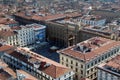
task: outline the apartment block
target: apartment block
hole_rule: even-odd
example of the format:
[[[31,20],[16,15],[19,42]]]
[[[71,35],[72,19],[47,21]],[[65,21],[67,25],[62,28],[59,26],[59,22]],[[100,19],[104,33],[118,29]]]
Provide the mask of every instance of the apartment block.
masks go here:
[[[25,25],[27,26],[14,27],[13,26],[12,30],[17,32],[18,34],[17,33],[18,43],[19,45],[17,46],[27,46],[35,43],[35,34],[33,28],[34,27],[29,26]]]
[[[74,75],[75,80],[81,80],[81,78],[87,78],[91,80],[95,80],[97,77],[97,69],[94,67],[102,63],[103,62],[107,61],[116,56],[119,54],[120,54],[120,41],[116,41],[100,37],[94,37],[92,38],[91,38],[85,41],[79,43],[75,45],[69,47],[62,50],[59,50],[58,52],[60,55],[60,62],[61,64],[70,68],[75,72],[75,77]]]
[[[16,75],[14,71],[4,62],[0,59],[0,80],[15,80],[16,79]]]
[[[13,68],[9,67],[9,65],[4,62],[4,61],[0,59],[0,79],[3,80],[38,80],[38,79],[26,72],[22,70],[16,70]]]
[[[119,63],[120,59],[120,55],[117,56],[106,63],[101,64],[98,66],[97,67],[98,70],[97,75],[98,75],[97,80],[120,80],[120,61]]]
[[[84,16],[79,19],[78,20],[82,23],[87,25],[96,26],[101,26],[105,25],[106,19],[105,19],[100,16],[91,15],[87,15],[85,16]]]
[[[7,44],[11,45],[16,46],[19,44],[18,41],[18,36],[16,35],[18,35],[16,31],[7,30],[5,29],[6,30],[1,30],[0,32],[0,36],[1,42]]]
[[[38,79],[39,80],[73,80],[73,78],[74,72],[70,69],[60,64],[49,59],[38,54],[31,51],[25,50],[27,49],[20,48],[16,48],[12,46],[6,45],[4,45],[0,47],[0,56],[1,60],[5,62],[7,64],[12,68],[18,70],[17,72],[17,76],[20,76],[18,75],[23,74],[24,76],[25,72],[26,72],[31,75]],[[23,70],[24,71],[19,71],[19,70]]]
[[[34,24],[27,25],[32,27],[33,27],[33,28],[35,35],[35,40],[41,42],[45,42],[46,38],[46,26],[39,24],[34,23]]]
[[[45,26],[38,24],[32,24],[28,25],[24,25],[26,26],[20,25],[22,26],[17,26],[11,27],[11,29],[7,27],[9,26],[2,25],[0,26],[1,32],[0,30],[1,36],[0,34],[1,37],[0,38],[6,41],[7,44],[17,46],[22,46],[23,47],[35,44],[37,40],[40,44],[40,42],[45,42],[46,38],[46,26]]]

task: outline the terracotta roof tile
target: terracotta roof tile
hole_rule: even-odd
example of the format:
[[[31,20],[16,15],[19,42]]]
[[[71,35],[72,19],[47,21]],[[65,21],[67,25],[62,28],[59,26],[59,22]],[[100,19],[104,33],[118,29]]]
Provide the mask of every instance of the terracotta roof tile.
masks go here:
[[[19,16],[23,18],[30,19],[31,19],[31,16],[27,16],[26,17],[25,12],[20,12],[15,15],[18,16]]]
[[[60,66],[51,65],[50,67],[46,67],[48,68],[41,70],[44,72],[47,74],[48,74],[54,78],[57,78],[68,72],[69,72],[68,68],[58,67]]]
[[[13,77],[16,78],[17,77],[16,72],[9,67],[7,67],[3,69],[5,71]]]
[[[13,24],[18,23],[16,21],[11,19],[5,18],[1,18],[0,20],[0,24],[6,24],[4,25]]]
[[[84,53],[80,51],[74,50],[76,46],[75,45],[62,50],[58,51],[59,53],[67,55],[75,58],[78,59],[82,60],[86,62],[90,61],[92,59],[96,58],[96,57],[101,55],[105,53],[106,51],[110,50],[114,47],[116,46],[116,47],[120,45],[120,41],[116,41],[104,38],[98,37],[102,40],[100,41],[104,41],[102,42],[104,43],[100,42],[98,46],[97,44],[95,45],[90,43],[90,45],[89,45],[91,49],[91,51],[89,52]],[[90,42],[92,41],[89,41],[93,39],[90,39],[86,41]],[[81,44],[84,42],[79,43]]]
[[[15,31],[7,30],[1,30],[0,33],[0,37],[3,38],[10,36],[16,35],[18,33],[13,32]]]
[[[14,47],[9,45],[5,45],[0,47],[0,52],[5,51],[7,51],[11,49],[12,48]]]
[[[108,62],[106,65],[107,66],[120,70],[120,55],[117,56]]]
[[[0,79],[3,80],[7,80],[12,76],[6,72],[5,71],[0,69]]]
[[[68,17],[74,17],[81,16],[81,14],[76,12],[72,13],[60,14],[46,14],[44,13],[45,16],[41,16],[37,14],[28,13],[31,14],[29,16],[25,14],[27,13],[23,12],[20,12],[15,15],[18,16],[28,19],[30,19],[42,21],[49,21],[53,20],[60,19]]]

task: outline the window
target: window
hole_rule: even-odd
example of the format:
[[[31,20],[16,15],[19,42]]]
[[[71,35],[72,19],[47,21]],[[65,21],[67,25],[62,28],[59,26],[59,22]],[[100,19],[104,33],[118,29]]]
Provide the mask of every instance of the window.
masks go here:
[[[88,69],[87,74],[89,74],[89,70]]]
[[[110,57],[110,51],[108,54],[108,57]]]
[[[117,53],[119,50],[120,49],[117,49]]]
[[[66,62],[68,62],[68,59],[66,59]]]
[[[62,57],[62,60],[64,60],[64,57]]]
[[[83,70],[81,70],[81,74],[83,74]]]
[[[78,68],[76,68],[75,71],[78,72]]]
[[[78,77],[79,76],[75,75],[75,79],[78,79]]]
[[[112,51],[111,55],[113,55],[115,53]]]
[[[99,63],[100,61],[100,57],[98,61]]]
[[[72,72],[69,72],[69,76],[71,73]]]
[[[76,61],[76,66],[78,66],[78,63]]]
[[[65,65],[68,67],[68,64]]]
[[[114,53],[118,52],[116,51],[115,49]]]
[[[91,66],[93,66],[93,62],[92,61]]]
[[[66,75],[63,76],[66,77]]]
[[[57,79],[60,80],[60,79],[61,78]]]
[[[91,80],[93,77],[93,75],[91,75]]]
[[[105,55],[105,60],[107,57],[107,55]]]
[[[92,67],[91,72],[93,72],[93,68]]]
[[[81,68],[83,68],[83,65],[81,63]]]
[[[102,60],[104,60],[104,57],[102,55]]]
[[[96,73],[94,73],[94,76],[96,76]]]
[[[73,61],[71,59],[71,64],[73,64]]]
[[[97,64],[97,61],[95,61],[95,64]]]
[[[87,69],[88,68],[91,66],[87,65]]]

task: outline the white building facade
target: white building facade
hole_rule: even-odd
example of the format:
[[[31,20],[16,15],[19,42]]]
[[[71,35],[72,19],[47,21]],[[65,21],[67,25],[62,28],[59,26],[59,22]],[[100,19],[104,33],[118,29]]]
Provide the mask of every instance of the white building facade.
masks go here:
[[[17,38],[18,36],[18,42],[19,46],[24,46],[31,45],[35,43],[35,34],[33,28],[34,27],[24,26],[20,26],[21,28],[22,29],[14,30],[18,32]]]

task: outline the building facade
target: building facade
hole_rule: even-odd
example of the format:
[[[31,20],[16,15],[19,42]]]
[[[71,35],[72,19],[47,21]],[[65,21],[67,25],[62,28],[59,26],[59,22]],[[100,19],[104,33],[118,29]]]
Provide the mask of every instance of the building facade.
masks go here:
[[[0,24],[0,31],[3,30],[10,30],[10,27],[7,25]]]
[[[22,48],[17,48],[15,49],[14,47],[10,46],[10,47],[6,45],[2,46],[0,48],[0,54],[1,54],[0,58],[11,67],[15,69],[20,69],[30,74],[40,80],[73,80],[73,78],[74,72],[68,68],[64,66],[63,66],[60,64],[49,59],[35,53],[24,49]],[[6,48],[5,50],[5,46],[7,46]]]
[[[28,46],[34,44],[35,44],[35,35],[33,27],[27,26],[26,24],[26,26],[12,27],[12,28],[8,30],[6,29],[2,29],[0,32],[1,36],[0,34],[0,39],[4,40],[6,44],[7,44],[15,46]]]
[[[9,18],[1,18],[0,23],[1,24],[11,27],[18,26],[19,24],[19,23],[8,16],[5,16]]]
[[[1,29],[0,34],[1,32],[0,38],[1,36],[1,39],[5,40],[7,44],[8,43],[10,45],[18,46],[22,46],[23,47],[35,44],[37,40],[40,44],[40,42],[45,42],[46,40],[46,26],[45,26],[38,24],[29,24],[31,25],[27,25],[23,26],[24,25],[21,26],[11,27],[11,30],[8,26],[8,29],[1,25],[2,27],[0,29]]]
[[[106,19],[98,19],[98,20],[94,17],[89,18],[90,16],[88,14],[88,18],[80,18],[80,22],[87,25],[96,26],[101,26],[105,25]]]
[[[89,26],[85,25],[80,31],[80,37],[81,37],[80,41],[83,41],[88,39],[94,37],[98,36],[110,39],[118,41],[120,41],[120,37],[119,33],[120,33],[119,29],[119,25],[109,24],[105,26],[100,27],[102,26]]]
[[[0,58],[0,76],[1,74],[0,79],[3,80],[16,80],[16,77],[14,76],[14,72],[11,68],[10,69],[6,63],[4,63]]]
[[[35,40],[41,42],[45,42],[46,38],[46,26],[38,24],[30,24],[32,25],[27,25],[33,27],[35,35]]]
[[[17,37],[18,33],[15,31],[8,30],[4,29],[6,30],[1,30],[0,33],[0,38],[2,43],[11,45],[16,46],[19,44],[18,41],[18,35]]]
[[[60,62],[61,64],[66,66],[70,68],[74,71],[76,75],[74,76],[75,80],[80,80],[82,78],[90,78],[88,79],[93,80],[97,78],[97,69],[94,67],[101,63],[111,59],[113,57],[114,57],[119,54],[120,50],[120,46],[119,44],[120,42],[118,41],[114,41],[109,39],[98,37],[94,37],[92,38],[91,38],[87,40],[77,44],[78,45],[74,45],[59,51],[58,52],[60,55]]]
[[[17,36],[18,40],[18,44],[20,44],[17,46],[26,46],[31,45],[35,43],[35,35],[33,27],[28,26],[26,25],[27,26],[14,27],[15,28],[11,28],[18,33]]]
[[[119,63],[120,59],[120,55],[117,56],[109,61],[109,62],[101,64],[98,66],[97,67],[98,70],[97,75],[98,75],[97,80],[120,80],[120,71],[119,66],[120,68],[120,61]]]
[[[56,42],[54,43],[58,46],[62,46],[66,47],[76,44],[78,42],[79,42],[80,37],[79,36],[79,26],[74,24],[63,24],[55,22],[48,22],[46,23],[47,25],[47,40],[50,41]]]

